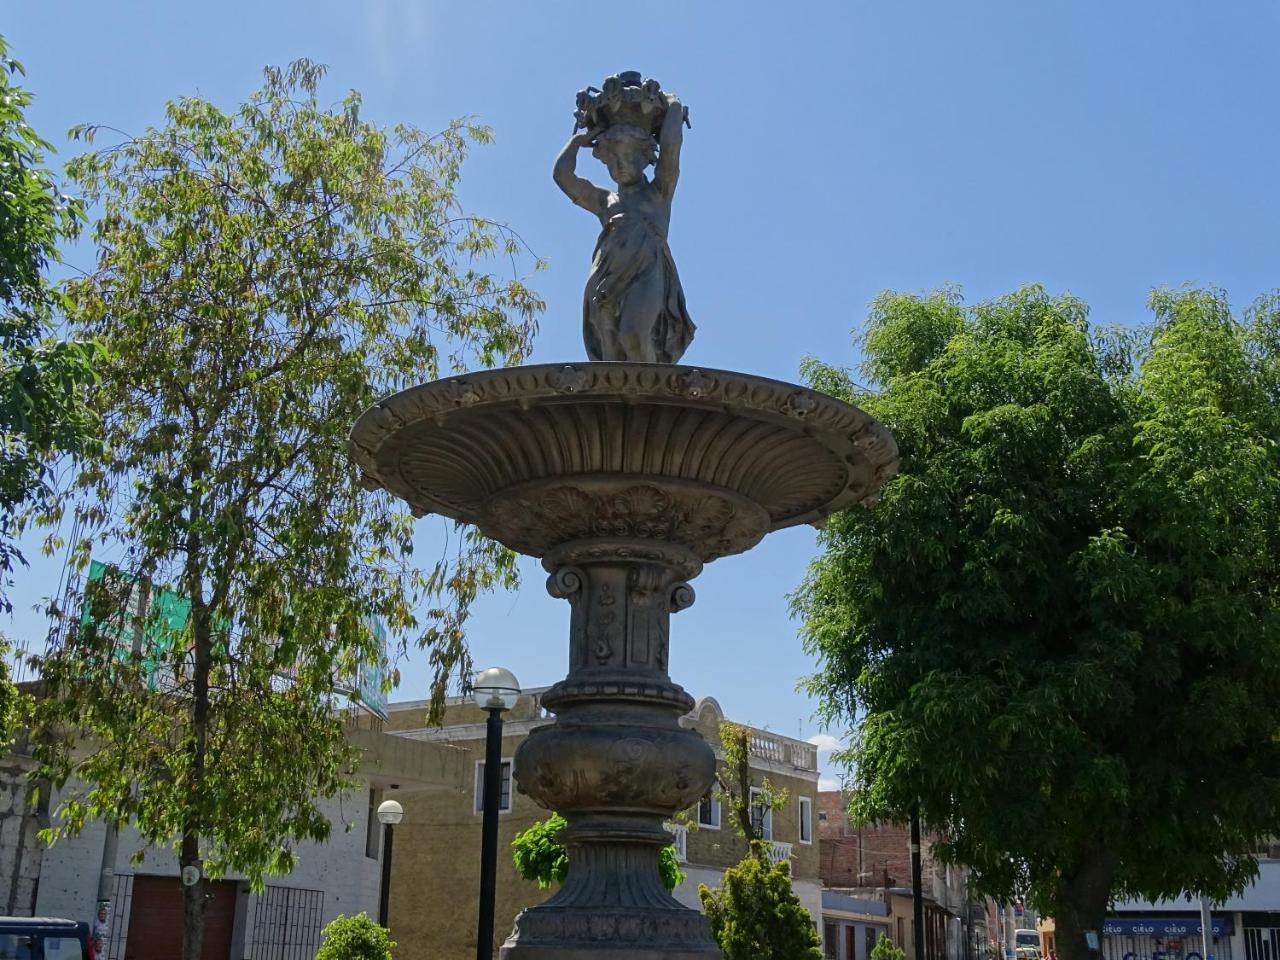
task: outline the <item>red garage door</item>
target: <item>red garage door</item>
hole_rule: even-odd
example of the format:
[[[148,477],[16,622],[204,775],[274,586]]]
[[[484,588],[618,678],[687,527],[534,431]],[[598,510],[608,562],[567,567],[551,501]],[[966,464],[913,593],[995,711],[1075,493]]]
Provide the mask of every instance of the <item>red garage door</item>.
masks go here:
[[[124,960],[178,960],[182,952],[183,916],[182,889],[178,878],[136,875],[133,883],[132,902]],[[206,894],[203,941],[203,960],[229,960],[237,900],[237,884],[229,881],[206,882],[204,886]]]

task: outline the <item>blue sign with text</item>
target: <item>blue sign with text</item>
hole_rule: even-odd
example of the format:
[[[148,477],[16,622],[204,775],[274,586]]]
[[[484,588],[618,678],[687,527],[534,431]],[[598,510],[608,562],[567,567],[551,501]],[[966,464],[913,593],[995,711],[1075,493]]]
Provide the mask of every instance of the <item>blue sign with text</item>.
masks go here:
[[[1107,936],[1137,936],[1170,937],[1200,936],[1201,925],[1199,917],[1150,918],[1110,918],[1105,921],[1103,927],[1103,934]],[[1213,936],[1220,937],[1232,933],[1232,926],[1230,917],[1213,917],[1211,920]]]

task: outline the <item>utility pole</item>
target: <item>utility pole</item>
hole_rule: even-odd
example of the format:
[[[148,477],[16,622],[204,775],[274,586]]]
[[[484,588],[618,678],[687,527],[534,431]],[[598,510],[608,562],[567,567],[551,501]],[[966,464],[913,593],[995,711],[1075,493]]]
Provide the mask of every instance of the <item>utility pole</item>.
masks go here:
[[[1202,927],[1203,960],[1213,960],[1212,952],[1213,946],[1213,935],[1210,902],[1207,897],[1200,897],[1200,911]]]
[[[964,876],[965,892],[964,919],[963,925],[964,935],[964,949],[963,956],[964,960],[973,960],[973,929],[972,900],[968,874]]]
[[[913,808],[911,819],[911,837],[910,846],[913,900],[913,926],[915,955],[914,960],[926,960],[922,880],[921,845],[921,831],[918,801]]]
[[[99,956],[106,956],[106,942],[109,938],[115,873],[114,869],[118,848],[119,831],[114,824],[107,822],[92,922],[90,926],[95,944],[95,950]]]
[[[864,867],[863,844],[863,831],[862,826],[860,823],[857,829],[858,853],[858,862],[857,885],[861,886],[865,873]]]

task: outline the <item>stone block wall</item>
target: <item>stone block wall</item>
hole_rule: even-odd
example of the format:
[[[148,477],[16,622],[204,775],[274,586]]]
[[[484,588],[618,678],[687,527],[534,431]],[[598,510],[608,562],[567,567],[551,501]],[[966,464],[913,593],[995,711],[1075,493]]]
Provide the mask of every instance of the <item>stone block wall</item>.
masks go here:
[[[437,789],[398,797],[404,808],[404,819],[397,829],[393,855],[389,921],[392,937],[397,941],[396,960],[464,960],[475,956],[482,818],[475,810],[474,775],[452,789]],[[500,814],[495,912],[495,949],[509,936],[517,912],[548,898],[554,890],[542,891],[516,873],[510,848],[516,834],[549,814],[512,786],[512,810]],[[453,741],[471,754],[471,769],[484,758],[484,740]],[[511,758],[524,733],[504,738],[503,758]]]
[[[17,753],[0,754],[0,915],[17,916],[33,916],[35,911],[44,848],[36,833],[47,824],[47,804],[32,805],[30,786],[27,775],[30,765],[26,758]]]

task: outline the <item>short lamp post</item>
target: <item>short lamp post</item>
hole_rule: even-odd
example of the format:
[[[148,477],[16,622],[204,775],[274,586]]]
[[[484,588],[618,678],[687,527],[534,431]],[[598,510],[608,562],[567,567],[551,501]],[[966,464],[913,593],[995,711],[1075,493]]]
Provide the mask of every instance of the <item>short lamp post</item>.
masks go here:
[[[514,706],[520,694],[519,682],[510,671],[500,667],[487,669],[478,675],[473,685],[474,703],[488,713],[483,788],[483,812],[480,892],[477,934],[477,960],[492,960],[497,859],[499,810],[501,783],[503,713]]]
[[[377,808],[377,818],[383,825],[383,855],[378,924],[384,928],[388,926],[391,873],[394,827],[403,819],[403,808],[396,800],[386,800]]]

